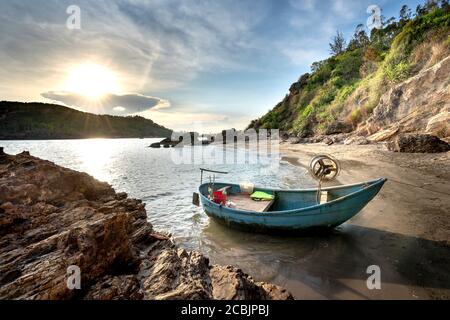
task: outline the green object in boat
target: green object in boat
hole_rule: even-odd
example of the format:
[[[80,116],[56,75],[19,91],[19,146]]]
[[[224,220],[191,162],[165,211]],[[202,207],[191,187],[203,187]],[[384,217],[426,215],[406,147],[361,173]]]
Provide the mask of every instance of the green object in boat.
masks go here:
[[[252,199],[258,201],[270,201],[274,199],[274,195],[266,193],[267,192],[257,191],[250,196],[251,198]]]

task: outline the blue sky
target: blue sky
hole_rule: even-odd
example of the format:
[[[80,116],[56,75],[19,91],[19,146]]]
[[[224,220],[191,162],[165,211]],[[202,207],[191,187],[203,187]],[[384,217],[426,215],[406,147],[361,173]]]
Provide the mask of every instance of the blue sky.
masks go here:
[[[211,131],[233,127],[242,129],[253,119],[264,114],[283,98],[291,84],[302,74],[309,71],[311,63],[329,57],[328,42],[339,28],[349,40],[357,24],[366,22],[369,15],[366,11],[369,5],[375,4],[381,7],[385,17],[397,16],[400,8],[404,3],[414,10],[421,1],[364,0],[360,1],[340,0],[220,0],[215,1],[131,0],[62,1],[58,0],[1,0],[0,8],[0,100],[8,100],[58,102],[91,112],[119,114],[133,114],[137,112],[173,129]],[[85,64],[96,64],[109,71],[91,81],[93,85],[101,82],[105,91],[113,87],[102,102],[91,102],[79,92],[72,92],[66,80]],[[68,30],[66,8],[75,4],[81,9],[81,30]],[[89,79],[80,79],[90,86]]]

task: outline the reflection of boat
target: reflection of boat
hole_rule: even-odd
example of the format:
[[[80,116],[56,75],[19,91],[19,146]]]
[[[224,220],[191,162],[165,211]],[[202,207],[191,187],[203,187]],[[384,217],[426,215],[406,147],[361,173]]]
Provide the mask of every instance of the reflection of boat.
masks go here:
[[[357,184],[317,189],[293,190],[281,190],[262,188],[255,188],[249,192],[258,191],[273,196],[273,200],[265,201],[254,201],[248,192],[243,192],[248,186],[223,183],[214,183],[212,191],[210,183],[202,184],[199,189],[201,203],[206,213],[211,217],[228,226],[249,229],[255,231],[295,231],[315,229],[332,228],[341,224],[353,217],[375,197],[387,180],[382,178],[375,180]],[[226,190],[226,201],[213,199],[218,190]]]

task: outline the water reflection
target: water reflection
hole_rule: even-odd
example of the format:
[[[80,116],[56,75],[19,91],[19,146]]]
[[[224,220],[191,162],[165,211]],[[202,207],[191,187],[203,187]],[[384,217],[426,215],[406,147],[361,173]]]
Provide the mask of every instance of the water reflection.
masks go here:
[[[85,169],[81,170],[88,172],[99,180],[104,181],[111,181],[112,179],[110,168],[113,160],[112,158],[114,145],[113,145],[106,139],[90,139],[75,145],[75,157],[79,157],[78,158],[80,162],[80,166]]]
[[[146,147],[156,140],[148,139],[96,139],[94,140],[37,141],[4,141],[0,144],[5,147],[5,151],[12,154],[27,150],[33,155],[56,162],[57,164],[88,173],[100,180],[110,183],[118,191],[125,191],[132,197],[141,199],[146,203],[149,219],[155,228],[172,232],[176,242],[185,247],[203,252],[209,255],[213,263],[238,265],[259,280],[273,281],[279,284],[292,283],[297,279],[292,273],[297,274],[303,273],[302,280],[309,276],[311,284],[320,281],[310,273],[300,272],[298,264],[312,258],[332,243],[336,247],[335,235],[319,238],[283,238],[240,232],[228,229],[209,221],[202,209],[192,205],[192,192],[197,190],[200,177],[199,169],[204,164],[175,164],[171,159],[172,149],[153,149]],[[292,188],[309,187],[315,184],[304,169],[282,162],[275,168],[269,161],[265,163],[233,165],[225,163],[209,167],[216,170],[230,172],[231,175],[219,177],[231,183],[249,181],[259,185],[277,188]],[[232,157],[233,149],[222,149],[230,153],[226,157]]]

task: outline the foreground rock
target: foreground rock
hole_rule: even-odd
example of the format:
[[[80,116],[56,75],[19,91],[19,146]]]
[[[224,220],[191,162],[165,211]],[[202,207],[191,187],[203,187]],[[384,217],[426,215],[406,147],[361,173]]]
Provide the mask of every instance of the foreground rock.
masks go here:
[[[387,144],[389,150],[396,152],[413,153],[437,153],[446,152],[450,150],[450,145],[446,142],[441,140],[435,136],[424,134],[401,134],[392,141]]]
[[[0,147],[0,299],[291,299],[291,295],[280,287],[255,281],[241,271],[232,267],[211,266],[207,258],[196,252],[190,252],[177,248],[168,237],[155,232],[148,222],[144,204],[139,200],[129,199],[125,193],[117,194],[108,184],[99,182],[87,174],[67,169],[23,153],[16,156],[5,155]],[[67,286],[67,267],[77,265],[81,271],[81,290],[70,290]]]

